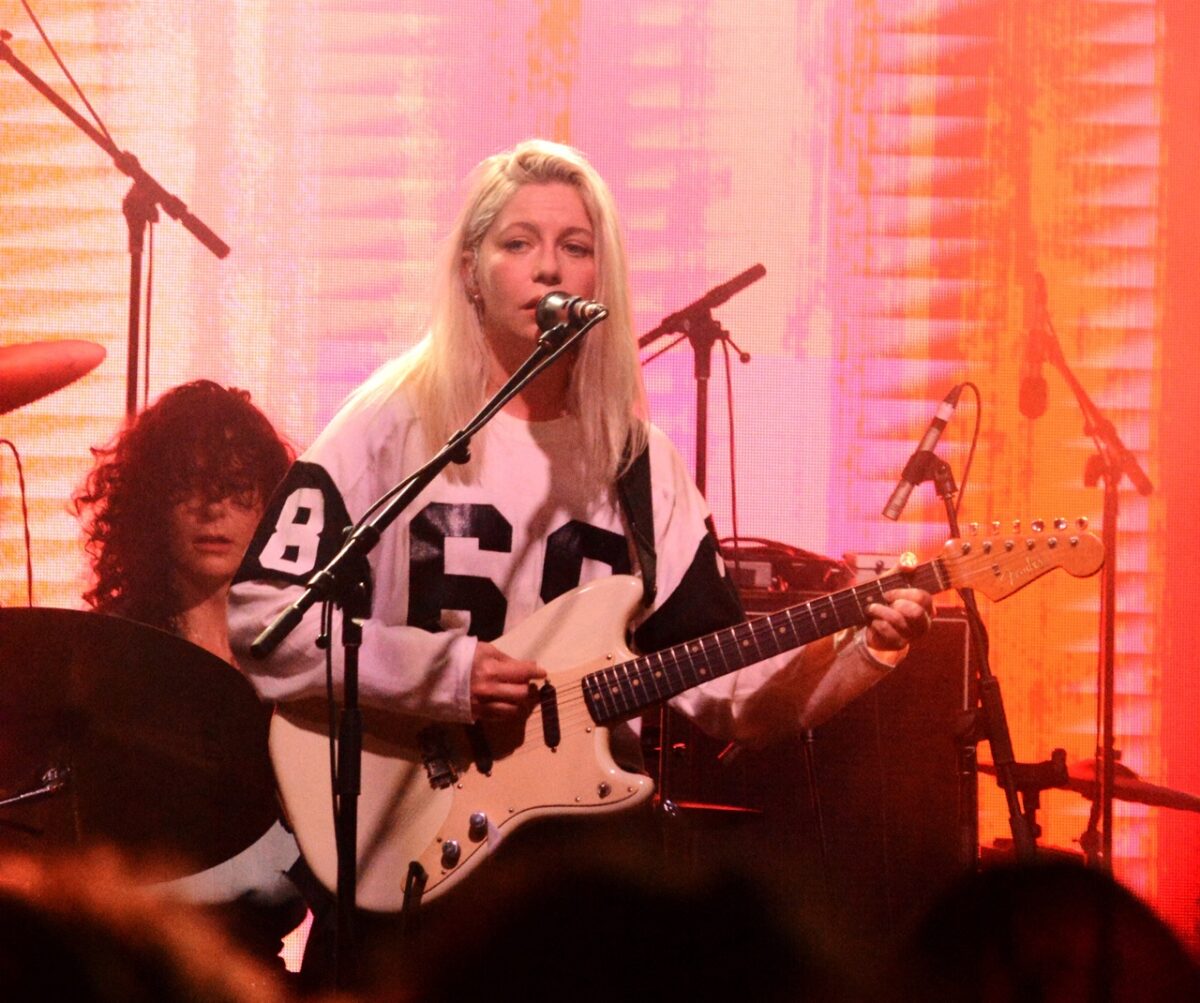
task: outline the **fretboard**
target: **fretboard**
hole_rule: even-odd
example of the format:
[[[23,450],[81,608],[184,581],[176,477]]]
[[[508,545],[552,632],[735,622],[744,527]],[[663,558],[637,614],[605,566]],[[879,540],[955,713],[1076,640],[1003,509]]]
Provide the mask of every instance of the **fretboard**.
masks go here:
[[[588,674],[581,683],[589,712],[597,724],[608,725],[631,717],[690,688],[849,627],[859,627],[868,621],[867,606],[885,601],[882,594],[896,588],[914,587],[935,594],[950,587],[940,560],[933,560],[908,571],[896,572],[870,582],[821,597],[738,625]]]

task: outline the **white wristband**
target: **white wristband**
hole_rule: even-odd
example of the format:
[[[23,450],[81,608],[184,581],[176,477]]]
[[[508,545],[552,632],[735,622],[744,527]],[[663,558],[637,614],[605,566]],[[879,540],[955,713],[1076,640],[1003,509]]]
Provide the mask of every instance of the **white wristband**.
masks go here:
[[[866,661],[874,667],[882,671],[891,671],[906,657],[908,650],[907,644],[901,649],[885,651],[877,651],[867,643],[867,629],[860,629],[855,635],[855,642]],[[894,661],[888,659],[894,657]]]

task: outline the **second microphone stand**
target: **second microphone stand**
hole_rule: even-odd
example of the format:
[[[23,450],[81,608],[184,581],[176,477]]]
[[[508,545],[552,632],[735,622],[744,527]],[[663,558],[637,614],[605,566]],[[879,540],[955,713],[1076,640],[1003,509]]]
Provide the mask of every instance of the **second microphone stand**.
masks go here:
[[[990,669],[988,636],[971,588],[958,589],[968,616],[969,635],[976,664],[976,705],[965,712],[959,729],[960,805],[963,819],[962,848],[973,859],[978,853],[976,774],[976,745],[982,739],[988,740],[995,766],[997,781],[1005,795],[1015,857],[1018,863],[1031,863],[1037,854],[1035,835],[1029,814],[1021,804],[1015,772],[1017,766],[999,681]],[[910,460],[914,484],[931,480],[944,504],[951,538],[956,539],[961,535],[954,498],[958,492],[950,466],[930,450],[920,450]]]
[[[638,346],[643,349],[664,335],[675,334],[680,336],[665,348],[648,358],[647,363],[686,339],[693,349],[695,390],[695,482],[702,496],[706,494],[707,465],[708,397],[712,350],[718,342],[732,345],[742,363],[750,362],[750,355],[739,348],[725,328],[713,317],[712,310],[742,289],[765,275],[765,267],[758,263],[730,280],[714,288],[690,305],[666,317],[656,328],[639,338]],[[659,711],[659,735],[657,803],[668,817],[676,816],[678,809],[671,798],[671,751],[673,746],[669,708],[665,704]]]

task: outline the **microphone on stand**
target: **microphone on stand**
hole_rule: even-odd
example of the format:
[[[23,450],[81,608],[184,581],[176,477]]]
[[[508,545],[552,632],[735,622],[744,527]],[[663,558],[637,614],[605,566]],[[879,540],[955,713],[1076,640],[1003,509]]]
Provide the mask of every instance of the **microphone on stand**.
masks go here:
[[[882,513],[888,520],[897,520],[904,508],[913,489],[924,480],[923,471],[928,456],[935,448],[945,427],[954,413],[963,388],[963,384],[956,384],[938,408],[932,421],[906,465],[899,481]]]
[[[543,296],[536,307],[536,318],[539,329],[544,332],[563,324],[578,325],[607,316],[608,309],[600,303],[559,290],[550,292]]]
[[[1022,356],[1019,392],[1019,407],[1021,414],[1030,419],[1036,419],[1046,412],[1048,389],[1042,366],[1046,360],[1046,323],[1048,310],[1045,278],[1039,271],[1035,275],[1035,310],[1033,323],[1028,331]]]

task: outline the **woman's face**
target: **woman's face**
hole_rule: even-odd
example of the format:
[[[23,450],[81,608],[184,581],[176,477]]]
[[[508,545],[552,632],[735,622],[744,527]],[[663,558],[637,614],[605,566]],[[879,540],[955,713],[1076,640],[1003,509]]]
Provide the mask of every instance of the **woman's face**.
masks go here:
[[[596,280],[595,239],[592,224],[578,190],[566,183],[525,184],[513,194],[486,233],[476,254],[463,257],[464,281],[479,310],[483,330],[496,359],[508,373],[527,357],[540,333],[536,321],[536,305],[547,292],[557,290],[593,299]]]
[[[171,506],[168,511],[170,555],[175,582],[190,592],[203,594],[230,585],[262,515],[264,506],[258,491],[212,500],[197,492]]]

